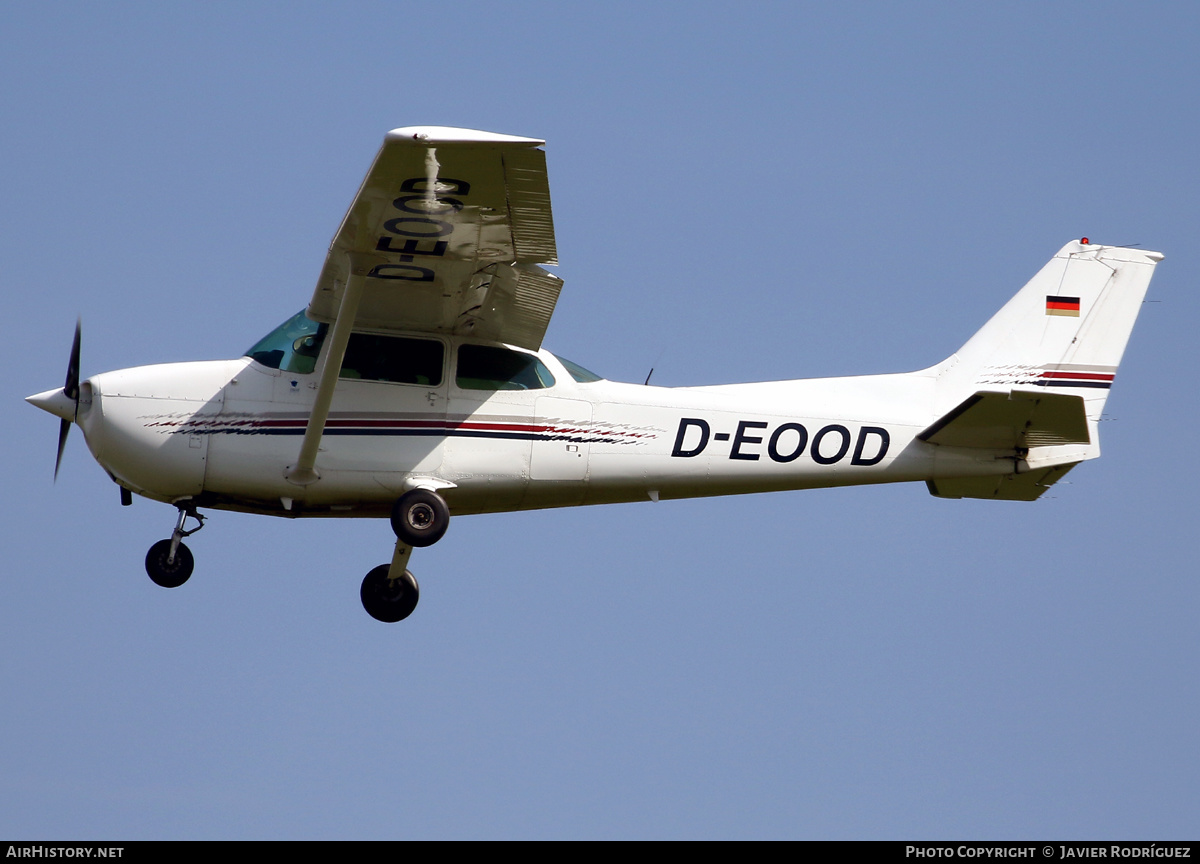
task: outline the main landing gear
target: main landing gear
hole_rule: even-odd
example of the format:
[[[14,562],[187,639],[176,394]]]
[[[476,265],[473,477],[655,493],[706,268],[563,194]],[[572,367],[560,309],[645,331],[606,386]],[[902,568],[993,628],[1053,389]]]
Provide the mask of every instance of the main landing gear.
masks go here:
[[[374,618],[383,622],[392,623],[402,620],[413,612],[419,600],[419,585],[407,567],[413,548],[431,546],[445,534],[450,516],[448,507],[442,496],[431,490],[418,488],[407,492],[397,500],[392,509],[391,523],[397,539],[392,562],[372,569],[363,579],[360,595],[365,610]]]
[[[170,538],[155,543],[148,552],[145,561],[146,570],[151,580],[161,587],[174,588],[183,585],[191,575],[194,567],[194,558],[188,547],[181,542],[183,538],[195,533],[203,527],[205,517],[201,516],[192,504],[177,504],[179,514],[175,530]],[[189,516],[197,521],[196,527],[189,530],[184,529],[185,521]]]

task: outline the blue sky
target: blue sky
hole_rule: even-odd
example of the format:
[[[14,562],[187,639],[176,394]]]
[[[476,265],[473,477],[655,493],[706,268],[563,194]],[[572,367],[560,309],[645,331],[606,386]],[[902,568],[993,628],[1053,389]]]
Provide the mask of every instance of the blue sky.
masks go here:
[[[1198,67],[1192,4],[603,4],[127,4],[6,4],[0,7],[2,250],[11,326],[3,345],[3,440],[8,456],[0,585],[0,836],[34,838],[943,838],[1168,838],[1194,836],[1200,796],[1195,434]],[[1067,240],[1081,236],[1165,252],[1107,406],[1103,452],[1034,504],[935,500],[919,484],[461,518],[412,564],[424,590],[417,614],[397,627],[370,621],[357,601],[361,576],[391,554],[385,521],[288,521],[216,512],[192,542],[197,574],[179,591],[156,589],[141,569],[146,547],[170,533],[173,510],[141,499],[128,509],[75,432],[52,484],[56,422],[20,400],[62,382],[75,316],[83,317],[83,374],[161,361],[234,357],[307,302],[332,235],[386,129],[420,123],[464,126],[546,139],[564,291],[545,344],[610,378],[677,385],[894,371],[924,367],[953,352]]]

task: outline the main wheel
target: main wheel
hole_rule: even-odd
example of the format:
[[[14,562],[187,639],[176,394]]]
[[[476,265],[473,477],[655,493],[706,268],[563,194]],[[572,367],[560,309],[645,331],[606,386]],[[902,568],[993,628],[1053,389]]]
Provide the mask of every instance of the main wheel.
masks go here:
[[[145,560],[146,571],[151,580],[161,587],[174,588],[183,585],[193,572],[194,558],[187,546],[182,543],[178,544],[173,562],[169,563],[171,540],[167,539],[156,542],[149,550]]]
[[[403,494],[392,507],[391,524],[398,539],[412,547],[426,547],[434,544],[446,533],[450,516],[448,506],[442,497],[435,492],[425,489],[415,489]]]
[[[388,580],[389,565],[384,564],[374,568],[364,577],[360,592],[361,601],[367,613],[377,620],[389,623],[399,622],[409,616],[416,608],[419,598],[419,586],[411,571],[405,570],[403,576],[395,580]]]

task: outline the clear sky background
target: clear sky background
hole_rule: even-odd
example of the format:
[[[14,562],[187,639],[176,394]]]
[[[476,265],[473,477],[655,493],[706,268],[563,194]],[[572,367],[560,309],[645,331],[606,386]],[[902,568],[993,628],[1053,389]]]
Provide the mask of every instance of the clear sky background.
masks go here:
[[[0,348],[5,489],[0,506],[0,836],[28,838],[1194,838],[1200,821],[1200,578],[1196,550],[1197,142],[1200,138],[1200,7],[1189,3],[602,3],[391,3],[0,4],[0,251],[8,327]],[[197,572],[181,590],[160,590],[143,573],[145,549],[171,532],[174,510],[139,498],[129,509],[74,431],[56,484],[51,483],[58,421],[20,400],[62,382],[76,315],[83,317],[83,375],[146,363],[235,357],[308,301],[332,234],[388,128],[419,123],[463,126],[546,139],[564,290],[545,345],[613,379],[679,385],[895,371],[926,367],[951,353],[1072,237],[1165,252],[1108,403],[1101,460],[1083,465],[1036,504],[936,500],[919,484],[457,518],[442,543],[413,556],[423,600],[411,620],[389,627],[366,617],[357,595],[363,573],[390,558],[392,535],[384,520],[291,521],[216,512],[192,541]]]

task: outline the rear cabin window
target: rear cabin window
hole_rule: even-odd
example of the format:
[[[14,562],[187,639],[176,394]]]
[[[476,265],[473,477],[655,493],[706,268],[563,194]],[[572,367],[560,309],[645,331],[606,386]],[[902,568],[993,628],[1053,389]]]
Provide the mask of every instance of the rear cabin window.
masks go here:
[[[554,355],[567,371],[574,380],[579,383],[590,383],[604,380],[602,377],[579,365],[571,361],[556,354]]]
[[[498,390],[530,390],[543,389],[554,385],[555,380],[547,367],[535,356],[492,346],[464,345],[459,347],[456,383],[460,389],[493,391]]]

